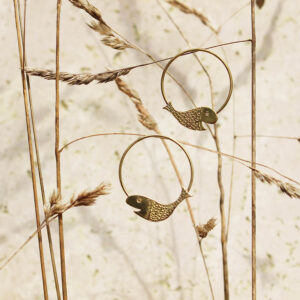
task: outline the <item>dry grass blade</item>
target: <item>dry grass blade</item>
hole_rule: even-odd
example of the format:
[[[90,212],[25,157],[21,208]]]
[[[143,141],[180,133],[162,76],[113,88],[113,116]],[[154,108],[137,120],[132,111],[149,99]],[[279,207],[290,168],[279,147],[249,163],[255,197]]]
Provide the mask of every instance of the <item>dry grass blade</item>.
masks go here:
[[[106,83],[112,81],[121,76],[126,75],[133,69],[131,67],[122,69],[95,74],[87,73],[82,73],[76,74],[65,72],[59,72],[59,80],[66,82],[71,85],[87,85],[93,81],[97,81],[99,83]],[[32,76],[38,76],[48,80],[56,80],[56,72],[46,69],[26,68],[26,73]]]
[[[151,130],[156,130],[157,128],[157,124],[153,117],[152,117],[148,111],[144,106],[138,94],[135,90],[129,88],[129,87],[124,81],[119,78],[118,77],[115,81],[120,91],[127,95],[131,100],[134,104],[138,112],[138,114],[139,122],[148,129]]]
[[[206,224],[199,224],[196,228],[198,234],[201,239],[206,237],[209,232],[216,226],[216,220],[215,218],[210,218]]]
[[[255,177],[263,183],[274,184],[279,188],[281,192],[287,195],[292,198],[295,198],[300,199],[300,190],[295,187],[291,184],[286,182],[284,182],[271,176],[261,172],[257,170],[253,170]]]
[[[188,6],[180,1],[176,0],[166,0],[166,2],[174,7],[175,7],[181,11],[186,14],[192,14],[199,18],[204,25],[210,28],[213,32],[218,33],[218,29],[216,29],[211,20],[201,12],[195,9]]]

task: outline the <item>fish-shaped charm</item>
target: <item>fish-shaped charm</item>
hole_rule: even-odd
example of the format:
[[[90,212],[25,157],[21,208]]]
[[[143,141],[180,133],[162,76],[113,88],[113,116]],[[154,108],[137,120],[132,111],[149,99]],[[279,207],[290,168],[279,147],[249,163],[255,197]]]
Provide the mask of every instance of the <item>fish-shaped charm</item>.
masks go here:
[[[178,199],[172,203],[165,205],[159,203],[151,199],[144,196],[138,195],[134,195],[130,196],[126,199],[126,203],[131,206],[135,208],[140,209],[139,211],[135,211],[136,214],[145,219],[149,221],[156,222],[162,221],[168,218],[173,212],[178,205],[185,199],[192,196],[182,188],[181,193]]]
[[[178,121],[178,122],[184,126],[193,130],[203,131],[205,129],[202,124],[202,122],[208,123],[210,124],[214,124],[216,123],[218,119],[217,115],[211,108],[207,107],[200,107],[183,112],[177,111],[169,101],[168,104],[162,109],[165,109],[171,113]]]

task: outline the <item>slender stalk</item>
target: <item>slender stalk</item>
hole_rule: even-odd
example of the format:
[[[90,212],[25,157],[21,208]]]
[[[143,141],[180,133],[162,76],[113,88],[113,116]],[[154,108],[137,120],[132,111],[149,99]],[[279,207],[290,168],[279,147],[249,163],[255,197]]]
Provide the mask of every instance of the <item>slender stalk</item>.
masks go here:
[[[84,136],[83,136],[72,141],[66,144],[61,148],[60,148],[59,152],[61,152],[66,148],[72,144],[85,139],[93,137],[102,136],[121,135],[138,136],[143,137],[141,136],[146,136],[145,134],[133,133],[112,132],[114,133],[101,133]],[[179,143],[192,147],[206,151],[217,154],[236,160],[239,162],[243,162],[250,163],[251,165],[251,161],[241,158],[242,157],[233,156],[229,154],[221,152],[208,148],[190,143],[182,140],[178,140]],[[261,166],[270,170],[271,170],[281,176],[297,184],[298,185],[300,185],[300,182],[283,174],[277,170],[267,165],[260,163],[256,162],[256,165]]]
[[[34,156],[33,149],[31,132],[30,123],[30,118],[28,105],[27,88],[25,77],[24,66],[25,62],[23,57],[25,56],[25,36],[23,42],[23,54],[22,51],[22,46],[20,25],[19,20],[20,20],[19,16],[20,12],[18,9],[16,0],[14,0],[14,5],[15,19],[17,34],[18,46],[22,80],[23,92],[24,103],[28,142],[30,161],[31,172],[34,201],[36,221],[37,228],[41,227],[40,226],[40,219],[38,201],[37,191],[36,178],[34,164]],[[48,290],[47,283],[45,266],[44,257],[42,236],[41,232],[38,232],[38,242],[39,248],[42,277],[43,285],[44,299],[48,300]]]
[[[263,135],[257,134],[256,137],[263,138],[270,138],[285,139],[300,140],[300,137],[295,137],[285,136],[281,136],[267,135]],[[235,137],[237,138],[250,137],[252,136],[250,135],[236,135]]]
[[[225,300],[229,300],[229,282],[228,269],[227,250],[226,227],[226,220],[224,204],[225,196],[224,189],[222,181],[222,158],[221,154],[218,154],[218,162],[217,177],[220,194],[219,203],[221,219],[221,242],[222,250],[223,270],[224,290],[224,294]],[[215,123],[214,126],[214,134],[211,133],[215,142],[217,152],[220,152],[220,145],[218,135],[218,127]]]
[[[209,271],[207,266],[206,261],[203,250],[202,245],[202,239],[199,238],[198,240],[201,254],[202,258],[206,273],[208,280],[209,285],[211,294],[213,300],[215,299],[214,294],[214,293],[210,277]]]
[[[59,113],[59,106],[60,102],[59,95],[59,68],[60,34],[60,26],[61,4],[61,0],[57,0],[57,11],[56,34],[56,81],[55,88],[56,92],[55,113],[55,146],[56,168],[57,190],[60,199],[61,197],[61,166],[60,162],[59,141],[59,120],[60,122]],[[60,252],[61,268],[62,288],[63,296],[63,300],[67,300],[67,289],[66,274],[65,251],[64,242],[63,219],[63,214],[58,215],[59,236]]]
[[[255,0],[251,0],[251,31],[252,35],[251,50],[251,108],[251,167],[254,168],[256,167],[256,39],[255,16]],[[251,189],[252,201],[251,205],[252,215],[252,300],[256,300],[256,179],[254,170],[252,168],[251,185]]]
[[[170,14],[168,12],[161,3],[160,0],[157,0],[157,4],[159,5],[166,15],[170,21],[174,26],[183,39],[187,45],[188,47],[192,48],[192,46],[188,39],[185,36],[181,29],[177,24]],[[202,257],[205,268],[208,281],[212,299],[214,300],[215,299],[211,281],[208,268],[206,262],[201,242],[203,242],[202,241],[198,235],[197,231],[196,230],[196,235],[198,240],[200,252]],[[206,75],[209,82],[211,95],[211,99],[213,99],[213,91],[211,78],[208,72],[200,60],[196,53],[193,53],[193,55],[203,70]],[[192,217],[192,222],[194,226],[195,229],[196,227],[196,223],[194,219],[193,213],[190,213],[191,219]],[[192,211],[190,207],[189,201],[187,201],[188,209]]]
[[[31,121],[36,155],[40,186],[42,198],[43,206],[46,204],[44,186],[41,165],[37,137],[36,131],[34,114],[33,107],[31,90],[30,79],[27,73],[26,75],[26,79],[28,95],[29,104]],[[49,246],[51,260],[57,296],[57,299],[60,300],[61,299],[59,286],[56,266],[52,239],[51,230],[47,220],[46,219],[46,224],[47,234]],[[20,30],[21,36],[23,43],[24,68],[26,68],[27,62],[25,47],[26,22],[26,14],[27,0],[25,0],[24,7],[24,24],[22,27],[21,17],[19,13]],[[20,12],[20,2],[21,1],[17,0],[18,9]]]

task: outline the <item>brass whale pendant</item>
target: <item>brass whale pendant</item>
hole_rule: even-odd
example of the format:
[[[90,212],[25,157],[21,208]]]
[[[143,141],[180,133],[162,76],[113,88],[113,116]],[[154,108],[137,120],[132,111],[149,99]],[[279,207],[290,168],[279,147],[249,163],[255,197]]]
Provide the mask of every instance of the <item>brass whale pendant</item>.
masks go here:
[[[180,124],[190,129],[195,130],[201,131],[205,130],[202,123],[203,122],[210,124],[214,124],[216,123],[218,119],[217,115],[211,108],[207,107],[200,107],[186,111],[182,112],[181,111],[177,111],[169,101],[167,104],[163,109],[165,109],[171,113],[178,121]]]
[[[134,195],[130,196],[126,199],[126,203],[131,206],[135,208],[140,209],[139,211],[135,211],[136,214],[145,219],[149,221],[156,222],[162,221],[168,218],[173,212],[180,203],[185,199],[192,196],[182,188],[181,193],[178,199],[172,203],[165,205],[159,203],[149,198],[139,195]]]

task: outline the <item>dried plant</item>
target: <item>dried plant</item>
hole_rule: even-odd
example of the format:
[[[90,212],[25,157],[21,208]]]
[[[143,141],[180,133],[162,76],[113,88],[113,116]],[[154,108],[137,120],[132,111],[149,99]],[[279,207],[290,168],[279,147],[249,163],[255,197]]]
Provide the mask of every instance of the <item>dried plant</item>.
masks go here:
[[[285,182],[284,182],[269,175],[261,172],[258,170],[253,170],[255,177],[259,180],[264,183],[273,184],[277,186],[281,192],[287,195],[292,198],[300,199],[300,190],[298,189],[294,186],[289,183]]]
[[[78,8],[85,10],[90,16],[97,20],[97,22],[91,22],[88,26],[95,31],[104,36],[102,40],[102,41],[105,45],[117,50],[123,50],[127,48],[134,48],[132,45],[115,34],[117,33],[104,21],[100,12],[96,7],[91,4],[86,0],[69,0],[72,4]]]
[[[49,202],[49,204],[45,206],[45,210],[46,216],[48,219],[57,214],[61,214],[73,207],[84,206],[90,206],[94,204],[99,196],[106,195],[111,187],[111,186],[112,185],[101,182],[97,187],[90,191],[84,191],[79,194],[75,199],[74,195],[69,201],[69,202],[62,203],[59,198],[58,194],[54,191],[50,197]]]
[[[129,87],[124,81],[119,78],[118,77],[115,81],[119,90],[128,96],[134,104],[138,112],[138,119],[140,123],[148,129],[151,130],[156,130],[157,128],[157,124],[153,117],[150,114],[143,104],[137,92]]]
[[[117,50],[123,50],[127,48],[133,48],[133,46],[132,45],[116,36],[116,35],[112,30],[106,23],[98,22],[91,22],[91,24],[88,24],[89,27],[100,34],[100,35],[104,35],[104,38],[101,40],[105,45]]]
[[[73,207],[84,206],[90,206],[94,204],[98,197],[103,195],[107,195],[111,186],[110,184],[101,182],[97,187],[90,191],[84,191],[79,194],[76,198],[72,197],[69,202],[63,203],[60,201],[58,201],[57,192],[53,192],[49,200],[49,205],[44,209],[47,213],[46,219],[41,222],[36,231],[33,232],[26,240],[12,255],[8,257],[0,267],[0,271],[22,250],[35,235],[40,233],[43,228],[48,224],[54,220],[60,215],[64,213],[68,210]],[[52,208],[50,203],[53,203]]]
[[[121,76],[126,75],[130,72],[132,68],[126,68],[118,70],[105,72],[96,74],[86,73],[75,74],[64,72],[59,72],[59,80],[66,82],[71,85],[87,85],[93,81],[97,81],[99,83],[106,83],[112,81]],[[56,80],[56,72],[49,70],[45,69],[27,68],[26,73],[32,76],[38,76],[48,80]]]
[[[201,239],[205,238],[210,231],[216,226],[216,219],[214,218],[212,218],[208,220],[206,224],[199,224],[196,228],[198,234]]]
[[[181,11],[186,14],[192,14],[199,18],[203,24],[211,29],[214,33],[218,33],[218,29],[216,29],[211,20],[201,12],[200,11],[195,9],[188,6],[182,2],[178,0],[166,0],[166,2],[174,7],[175,7]]]

